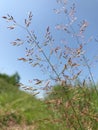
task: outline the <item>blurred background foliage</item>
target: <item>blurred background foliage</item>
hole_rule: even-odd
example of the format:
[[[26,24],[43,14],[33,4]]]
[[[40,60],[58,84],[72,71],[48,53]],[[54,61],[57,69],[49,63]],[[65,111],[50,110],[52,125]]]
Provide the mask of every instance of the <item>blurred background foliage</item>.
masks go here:
[[[15,85],[19,83],[20,81],[20,77],[17,71],[16,73],[10,76],[6,74],[0,74],[0,78],[6,79],[4,80],[10,84]]]

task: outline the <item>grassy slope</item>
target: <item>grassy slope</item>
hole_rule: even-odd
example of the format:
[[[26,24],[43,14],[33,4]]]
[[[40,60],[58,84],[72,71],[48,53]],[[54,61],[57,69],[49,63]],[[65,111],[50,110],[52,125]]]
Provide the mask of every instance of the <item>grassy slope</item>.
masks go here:
[[[42,118],[47,118],[48,114],[46,107],[46,106],[43,102],[38,100],[38,99],[35,98],[30,95],[18,90],[18,88],[17,87],[7,83],[2,79],[0,79],[0,128],[4,126],[6,126],[18,124],[33,124],[34,121],[38,121],[44,119]],[[44,113],[42,112],[43,110],[44,112]]]
[[[87,127],[94,128],[90,130],[97,130],[98,128],[98,104],[96,92],[95,93],[94,89],[89,89],[85,87],[83,88],[76,87],[76,88],[63,89],[59,86],[54,88],[54,93],[51,94],[45,101],[41,101],[24,92],[20,91],[19,91],[17,87],[10,84],[6,83],[4,79],[0,79],[0,126],[1,130],[9,128],[8,130],[16,130],[12,127],[14,126],[18,124],[20,128],[21,125],[22,126],[24,127],[19,130],[26,128],[26,130],[33,130],[34,127],[34,130],[74,130],[76,126],[76,129],[81,130],[79,125],[82,125],[83,129],[83,130],[87,130]],[[30,129],[26,126],[31,125]],[[16,129],[20,129],[17,126],[16,127]]]
[[[20,130],[23,129],[30,130],[28,129],[33,130],[34,127],[34,130],[55,130],[59,129],[59,125],[58,124],[54,125],[53,118],[55,118],[55,115],[53,111],[49,110],[48,109],[46,102],[47,101],[41,101],[30,95],[24,92],[19,90],[17,87],[7,83],[4,79],[0,79],[0,130],[12,130],[10,129],[14,130],[14,129],[16,130],[20,128]],[[30,125],[30,129],[29,127],[28,125]],[[15,125],[15,129],[14,127]]]

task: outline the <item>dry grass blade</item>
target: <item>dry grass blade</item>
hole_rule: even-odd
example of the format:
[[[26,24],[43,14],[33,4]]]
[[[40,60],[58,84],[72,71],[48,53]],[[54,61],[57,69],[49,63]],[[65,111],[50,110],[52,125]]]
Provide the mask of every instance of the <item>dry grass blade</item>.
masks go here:
[[[18,58],[18,60],[26,62],[28,60],[25,58]]]

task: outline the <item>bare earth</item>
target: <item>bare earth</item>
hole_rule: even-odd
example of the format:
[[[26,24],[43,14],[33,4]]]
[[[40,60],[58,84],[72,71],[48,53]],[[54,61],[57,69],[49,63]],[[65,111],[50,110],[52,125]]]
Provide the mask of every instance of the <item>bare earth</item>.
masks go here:
[[[35,126],[32,125],[32,126],[26,126],[24,125],[25,126],[15,125],[15,126],[10,126],[10,127],[3,128],[2,130],[36,130]],[[0,130],[1,130],[1,129]]]

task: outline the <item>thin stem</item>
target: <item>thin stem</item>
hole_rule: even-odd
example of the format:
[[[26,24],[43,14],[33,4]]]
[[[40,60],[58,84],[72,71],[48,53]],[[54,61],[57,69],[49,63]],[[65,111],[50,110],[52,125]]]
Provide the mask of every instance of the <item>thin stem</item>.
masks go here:
[[[82,54],[84,62],[85,62],[87,68],[89,73],[94,86],[95,90],[97,94],[98,97],[98,93],[95,82],[92,74],[91,69],[88,63],[84,54]],[[78,45],[80,45],[79,39],[77,35],[76,34],[75,37]],[[72,26],[71,24],[70,27],[72,30],[74,34],[76,33],[73,27]],[[70,22],[69,16],[68,18],[69,22]],[[68,16],[68,15],[67,14],[67,16]]]
[[[17,24],[17,25],[26,30],[29,35],[33,41],[34,41],[36,45],[41,51],[46,60],[54,72],[57,77],[60,82],[61,80],[60,78],[59,75],[50,61],[47,56],[38,43],[39,42],[35,42],[37,41],[32,37],[32,35],[28,29],[28,28],[25,27],[19,24]]]
[[[72,103],[70,99],[68,94],[66,92],[65,88],[63,87],[66,94],[67,98],[70,103],[72,109],[78,122],[80,129],[83,130],[80,122],[78,116]]]

